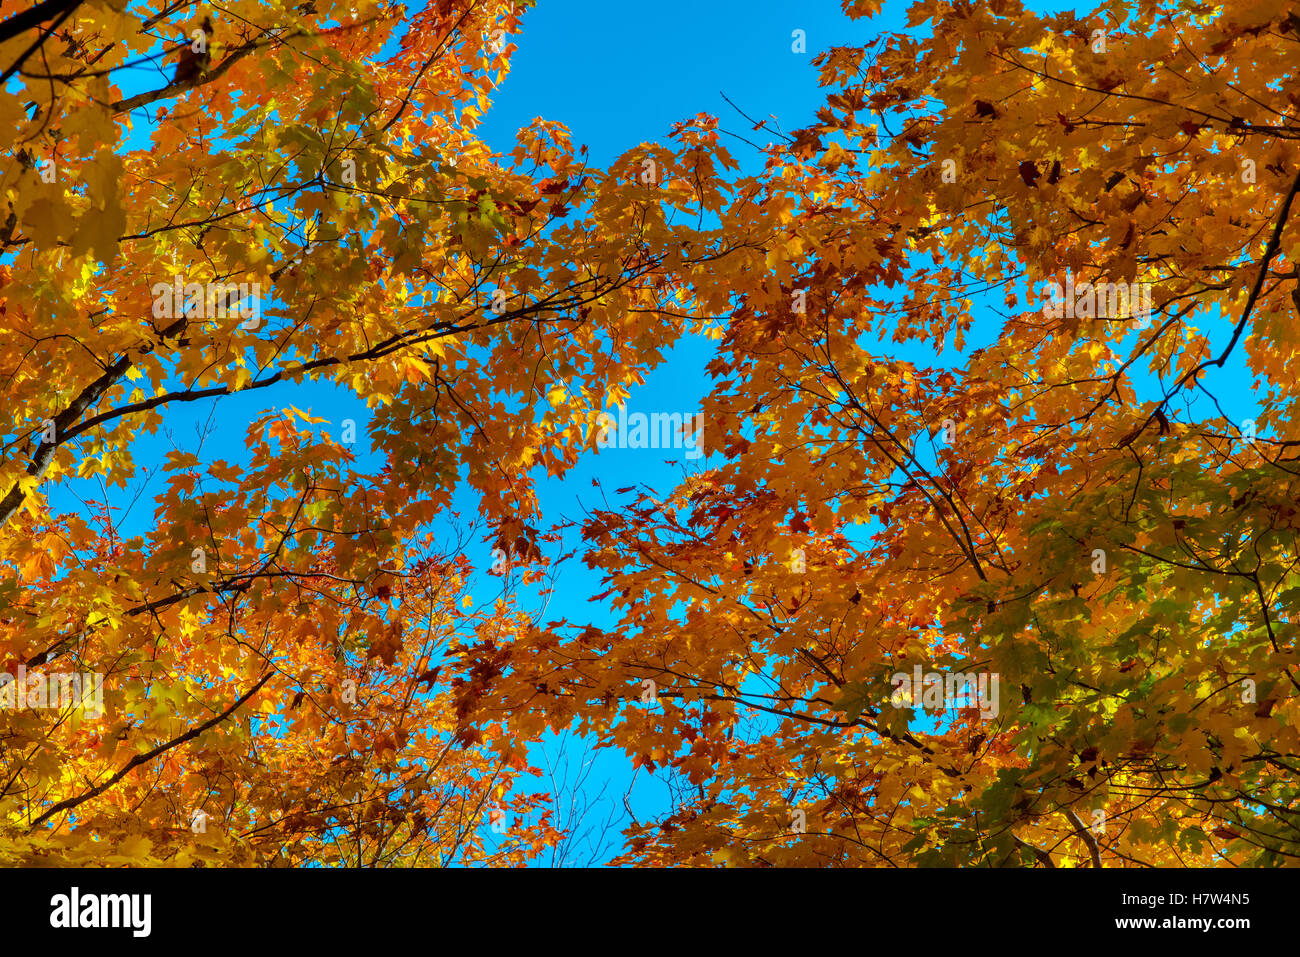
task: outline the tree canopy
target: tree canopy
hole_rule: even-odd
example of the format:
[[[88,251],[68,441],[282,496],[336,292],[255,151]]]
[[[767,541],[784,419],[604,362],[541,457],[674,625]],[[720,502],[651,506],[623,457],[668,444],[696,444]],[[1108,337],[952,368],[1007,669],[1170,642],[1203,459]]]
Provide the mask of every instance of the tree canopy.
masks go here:
[[[526,862],[565,838],[529,769],[528,746],[570,726],[676,784],[674,808],[631,827],[617,863],[759,866],[1277,866],[1300,857],[1297,633],[1300,425],[1296,423],[1300,239],[1300,19],[1285,2],[1107,3],[1088,13],[1037,14],[1014,0],[913,3],[906,30],[817,57],[826,100],[813,126],[791,132],[700,114],[599,170],[558,124],[538,120],[501,156],[475,134],[531,4],[501,0],[432,0],[418,11],[389,2],[169,4],[0,3],[0,140],[8,142],[0,187],[0,363],[7,407],[0,464],[0,644],[7,672],[102,674],[104,714],[52,707],[0,710],[0,860],[13,863],[428,864]],[[469,494],[505,558],[542,584],[555,520],[540,505],[536,483],[596,453],[602,420],[684,338],[710,343],[701,458],[675,487],[625,489],[585,518],[582,559],[603,575],[615,625],[537,618],[516,599],[475,608],[466,591],[480,568],[443,532]],[[145,534],[123,536],[107,500],[72,511],[52,504],[77,479],[132,489],[141,445],[187,406],[249,393],[278,407],[246,425],[246,462],[173,450]],[[327,385],[366,402],[378,467],[364,466],[339,428],[294,406],[303,383]],[[934,700],[910,675],[980,677],[980,695]],[[487,842],[484,817],[508,807],[533,821]],[[728,153],[729,131],[762,152],[749,172]],[[1249,392],[1253,418],[1230,417],[1224,391]],[[845,0],[846,12],[868,19],[879,3]]]

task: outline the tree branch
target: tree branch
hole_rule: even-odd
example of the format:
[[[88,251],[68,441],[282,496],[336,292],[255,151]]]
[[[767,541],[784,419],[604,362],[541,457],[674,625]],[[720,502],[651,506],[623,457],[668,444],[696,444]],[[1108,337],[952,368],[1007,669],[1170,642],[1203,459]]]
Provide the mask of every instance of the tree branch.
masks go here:
[[[29,833],[51,817],[63,811],[72,809],[111,788],[133,769],[151,760],[161,754],[194,738],[229,717],[266,683],[275,672],[269,670],[260,680],[224,711],[200,725],[169,741],[133,758],[108,780],[77,797],[67,799],[56,804],[37,818],[29,828]]]

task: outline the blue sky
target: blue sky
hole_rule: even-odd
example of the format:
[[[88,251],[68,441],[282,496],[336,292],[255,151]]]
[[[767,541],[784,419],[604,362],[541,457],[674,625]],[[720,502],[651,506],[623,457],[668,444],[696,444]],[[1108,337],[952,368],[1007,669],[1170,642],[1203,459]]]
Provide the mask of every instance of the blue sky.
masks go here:
[[[788,130],[808,123],[821,103],[812,56],[830,46],[865,42],[877,34],[880,22],[849,21],[833,0],[794,2],[743,2],[739,0],[705,0],[695,3],[601,3],[594,0],[542,0],[526,14],[524,32],[511,38],[519,48],[512,58],[511,74],[499,89],[481,128],[485,140],[504,151],[512,146],[515,129],[538,116],[567,125],[575,143],[589,145],[593,162],[604,165],[638,142],[663,140],[674,122],[700,112],[711,112],[735,130],[746,127],[722,97],[722,93],[755,118],[774,112]],[[806,31],[807,53],[793,53],[791,35],[796,28]]]

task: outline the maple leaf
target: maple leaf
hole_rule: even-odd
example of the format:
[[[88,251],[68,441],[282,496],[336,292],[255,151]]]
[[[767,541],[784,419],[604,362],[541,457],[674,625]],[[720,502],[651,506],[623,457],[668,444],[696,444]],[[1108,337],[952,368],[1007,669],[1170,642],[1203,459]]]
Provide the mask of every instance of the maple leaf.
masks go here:
[[[381,630],[378,638],[372,637],[368,649],[368,657],[377,657],[387,666],[393,666],[402,647],[402,626],[400,620],[386,624]]]

